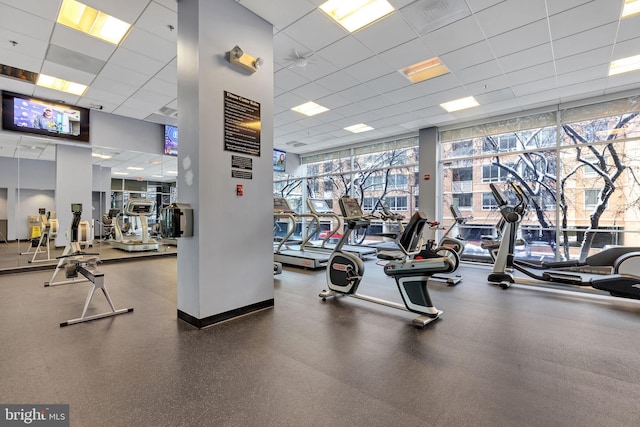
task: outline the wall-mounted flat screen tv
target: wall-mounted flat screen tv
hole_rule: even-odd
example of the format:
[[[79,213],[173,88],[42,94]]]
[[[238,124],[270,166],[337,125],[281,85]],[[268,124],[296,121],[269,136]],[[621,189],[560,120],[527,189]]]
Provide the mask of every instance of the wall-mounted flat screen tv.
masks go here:
[[[31,96],[2,91],[2,128],[6,130],[21,132],[85,142],[89,142],[90,109],[64,104],[58,101],[35,98]]]
[[[165,155],[178,156],[178,128],[175,126],[165,125],[164,140],[164,151]]]
[[[273,170],[279,172],[284,172],[286,168],[286,152],[274,148],[273,153]]]

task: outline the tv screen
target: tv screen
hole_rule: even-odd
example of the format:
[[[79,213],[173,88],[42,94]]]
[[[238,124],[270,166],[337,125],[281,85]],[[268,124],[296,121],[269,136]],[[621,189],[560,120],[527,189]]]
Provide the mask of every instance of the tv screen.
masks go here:
[[[169,155],[176,156],[178,155],[178,128],[174,126],[169,125],[165,125],[164,142],[164,151],[165,155]]]
[[[22,132],[85,142],[89,142],[89,122],[90,110],[85,108],[63,104],[58,101],[40,99],[29,96],[3,91],[2,96],[2,128],[6,130]]]
[[[275,149],[273,151],[273,170],[276,171],[280,172],[284,172],[286,167],[286,153],[287,152]]]

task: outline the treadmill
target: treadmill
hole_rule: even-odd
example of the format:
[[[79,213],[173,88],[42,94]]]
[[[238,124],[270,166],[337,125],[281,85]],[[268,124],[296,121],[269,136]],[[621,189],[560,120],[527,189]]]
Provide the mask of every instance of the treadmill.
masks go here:
[[[274,219],[282,218],[288,219],[290,224],[289,230],[285,236],[278,242],[274,242],[274,261],[286,265],[314,269],[324,268],[328,264],[330,253],[313,250],[305,246],[310,238],[319,229],[319,218],[313,214],[297,214],[291,209],[287,200],[282,197],[274,197]],[[298,244],[287,243],[295,231],[297,218],[311,218],[311,229],[315,221],[315,229],[308,233],[308,237]]]
[[[340,216],[335,213],[324,199],[312,198],[307,200],[307,205],[311,213],[315,215],[319,218],[330,218],[333,225],[333,220],[335,220],[336,227],[332,229],[322,241],[321,244],[315,244],[307,241],[306,247],[313,250],[331,253],[335,249],[335,244],[329,244],[328,241],[334,234],[338,233],[342,226]],[[369,257],[377,257],[377,250],[374,248],[366,246],[354,245],[348,245],[346,244],[342,246],[342,251],[352,253],[361,259],[365,259]]]

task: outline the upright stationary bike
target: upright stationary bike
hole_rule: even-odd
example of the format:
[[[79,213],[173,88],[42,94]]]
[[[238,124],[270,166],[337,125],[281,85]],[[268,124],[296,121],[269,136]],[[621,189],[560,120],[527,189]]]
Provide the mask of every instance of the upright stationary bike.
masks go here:
[[[426,221],[426,214],[419,212],[415,213],[397,241],[399,251],[379,251],[378,258],[389,261],[384,266],[385,274],[395,279],[403,301],[405,305],[357,293],[358,287],[364,275],[364,263],[357,255],[341,250],[354,230],[366,228],[369,224],[355,198],[342,197],[339,203],[347,228],[330,256],[327,268],[327,283],[329,290],[322,291],[319,295],[323,301],[332,296],[343,295],[419,314],[412,322],[414,326],[421,328],[440,317],[442,311],[433,306],[427,287],[430,276],[436,273],[446,273],[452,271],[454,267],[450,259],[446,257],[433,258],[417,260],[413,258],[420,250],[423,241],[422,234]]]

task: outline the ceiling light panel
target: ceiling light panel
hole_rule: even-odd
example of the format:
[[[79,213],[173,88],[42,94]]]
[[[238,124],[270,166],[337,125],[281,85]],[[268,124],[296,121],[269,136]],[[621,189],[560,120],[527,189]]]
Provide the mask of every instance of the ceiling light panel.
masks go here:
[[[321,105],[317,104],[313,102],[309,102],[302,104],[290,109],[297,112],[308,116],[312,116],[328,111],[329,109]]]
[[[48,88],[68,93],[79,96],[83,95],[88,86],[68,81],[43,74],[40,74],[36,83],[39,86]]]
[[[348,31],[354,32],[386,16],[395,10],[391,4],[385,0],[329,0],[319,6],[322,11]]]
[[[623,9],[622,15],[621,17],[623,18],[634,15],[638,13],[640,13],[640,0],[625,0],[624,8]]]
[[[610,65],[609,76],[637,70],[640,69],[640,55],[633,56],[612,61]]]
[[[62,6],[56,22],[116,45],[120,43],[130,28],[129,24],[114,17],[85,5],[75,0],[63,0]]]
[[[440,104],[442,108],[444,108],[448,112],[452,112],[470,108],[475,107],[479,105],[473,96],[464,98]]]
[[[440,58],[434,57],[402,69],[400,72],[413,83],[417,83],[449,73],[449,71],[445,65],[441,63]]]
[[[354,133],[359,133],[367,131],[373,130],[374,128],[362,123],[354,125],[345,128],[343,129]]]

